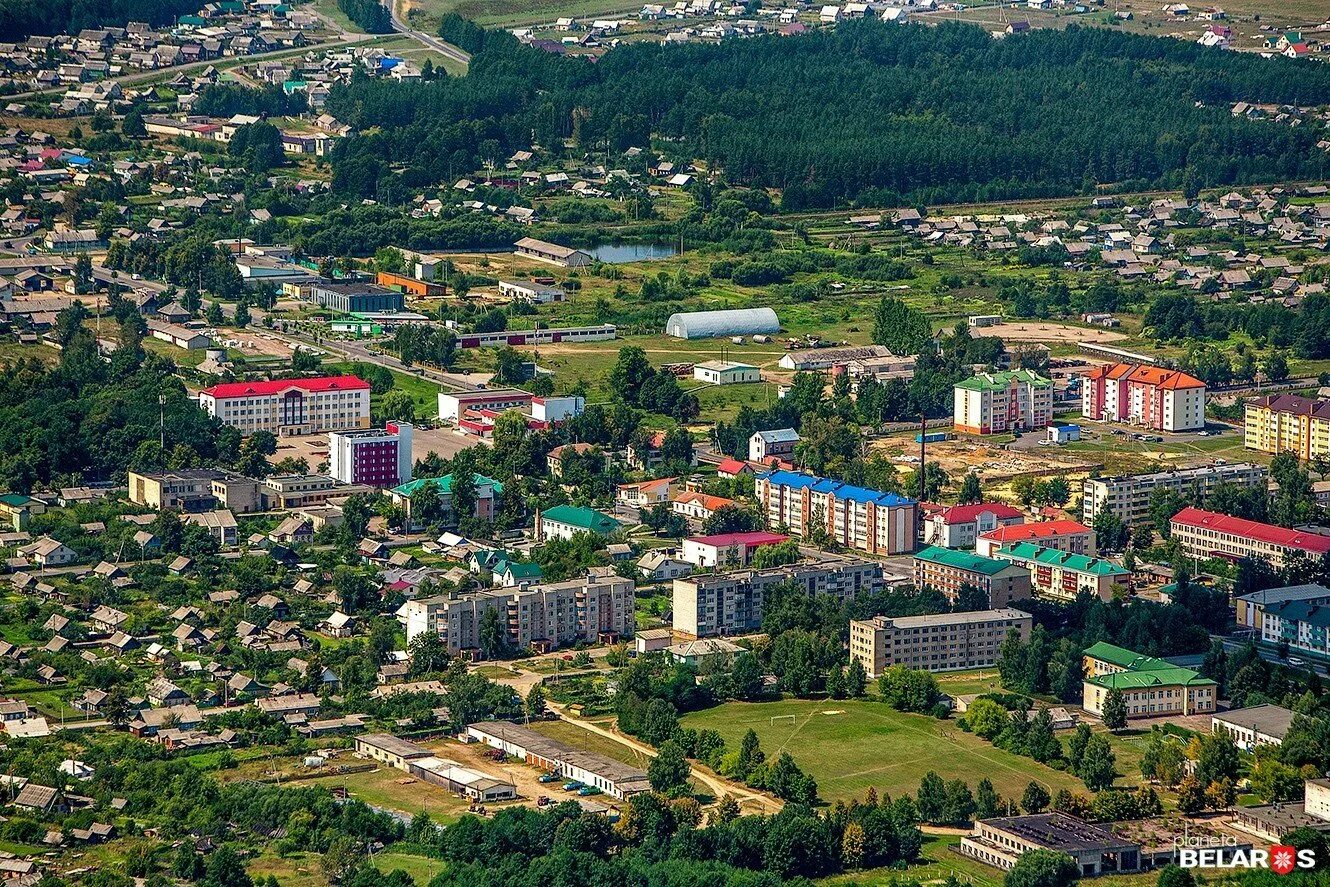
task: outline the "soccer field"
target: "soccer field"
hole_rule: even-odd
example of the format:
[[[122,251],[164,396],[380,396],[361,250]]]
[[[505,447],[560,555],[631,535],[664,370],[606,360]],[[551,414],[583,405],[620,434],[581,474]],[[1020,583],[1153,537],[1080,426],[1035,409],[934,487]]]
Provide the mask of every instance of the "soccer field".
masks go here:
[[[1038,780],[1053,794],[1063,788],[1084,791],[1084,785],[1073,776],[1001,750],[958,728],[954,720],[940,721],[928,716],[900,713],[879,702],[839,700],[786,700],[762,703],[730,702],[706,711],[690,713],[681,720],[684,727],[716,729],[731,747],[736,747],[749,727],[756,732],[768,759],[786,750],[817,780],[820,796],[829,802],[863,796],[871,786],[880,793],[915,794],[922,776],[931,769],[946,779],[960,778],[974,788],[986,776],[1003,797],[1018,798],[1030,780]]]

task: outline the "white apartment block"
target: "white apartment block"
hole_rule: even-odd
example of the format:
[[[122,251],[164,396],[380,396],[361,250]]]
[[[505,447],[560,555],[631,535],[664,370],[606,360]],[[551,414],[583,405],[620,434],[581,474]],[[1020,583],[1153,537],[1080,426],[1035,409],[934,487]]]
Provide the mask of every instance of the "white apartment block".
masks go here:
[[[1089,478],[1082,483],[1082,522],[1091,526],[1101,510],[1108,510],[1129,526],[1148,520],[1151,496],[1157,488],[1186,493],[1199,488],[1204,494],[1221,484],[1233,484],[1244,487],[1266,487],[1268,470],[1265,466],[1251,463],[1238,463],[1197,467],[1187,469],[1102,478]]]
[[[864,666],[870,680],[874,680],[893,665],[903,665],[914,670],[943,671],[988,667],[996,663],[1001,645],[1011,630],[1016,629],[1023,641],[1028,640],[1032,627],[1032,615],[1021,610],[1005,608],[981,611],[896,618],[880,616],[850,622],[850,656]]]

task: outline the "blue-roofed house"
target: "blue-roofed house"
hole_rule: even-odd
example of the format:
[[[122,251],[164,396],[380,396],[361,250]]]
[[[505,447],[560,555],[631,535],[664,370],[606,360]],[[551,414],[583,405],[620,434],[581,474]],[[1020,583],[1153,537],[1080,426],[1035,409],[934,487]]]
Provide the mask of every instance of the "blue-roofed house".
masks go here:
[[[755,486],[755,496],[770,528],[787,528],[791,534],[811,539],[825,533],[827,538],[845,547],[872,554],[894,555],[913,552],[917,536],[917,503],[912,499],[896,494],[853,485],[796,471],[776,470],[758,476]]]

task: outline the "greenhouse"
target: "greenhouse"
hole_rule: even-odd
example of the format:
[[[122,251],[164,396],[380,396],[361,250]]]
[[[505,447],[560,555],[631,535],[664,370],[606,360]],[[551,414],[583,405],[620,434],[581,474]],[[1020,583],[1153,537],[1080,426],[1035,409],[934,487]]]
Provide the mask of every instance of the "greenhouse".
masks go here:
[[[674,313],[666,322],[666,335],[682,339],[694,339],[778,333],[780,328],[779,320],[773,309],[765,308],[754,308]]]

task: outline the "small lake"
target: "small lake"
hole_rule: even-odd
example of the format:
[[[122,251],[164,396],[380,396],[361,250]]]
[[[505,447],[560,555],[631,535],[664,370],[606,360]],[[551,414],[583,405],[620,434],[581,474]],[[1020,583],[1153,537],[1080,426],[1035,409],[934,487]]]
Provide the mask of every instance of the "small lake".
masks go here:
[[[602,244],[587,251],[597,261],[608,263],[624,263],[668,258],[677,254],[677,248],[666,244]]]

